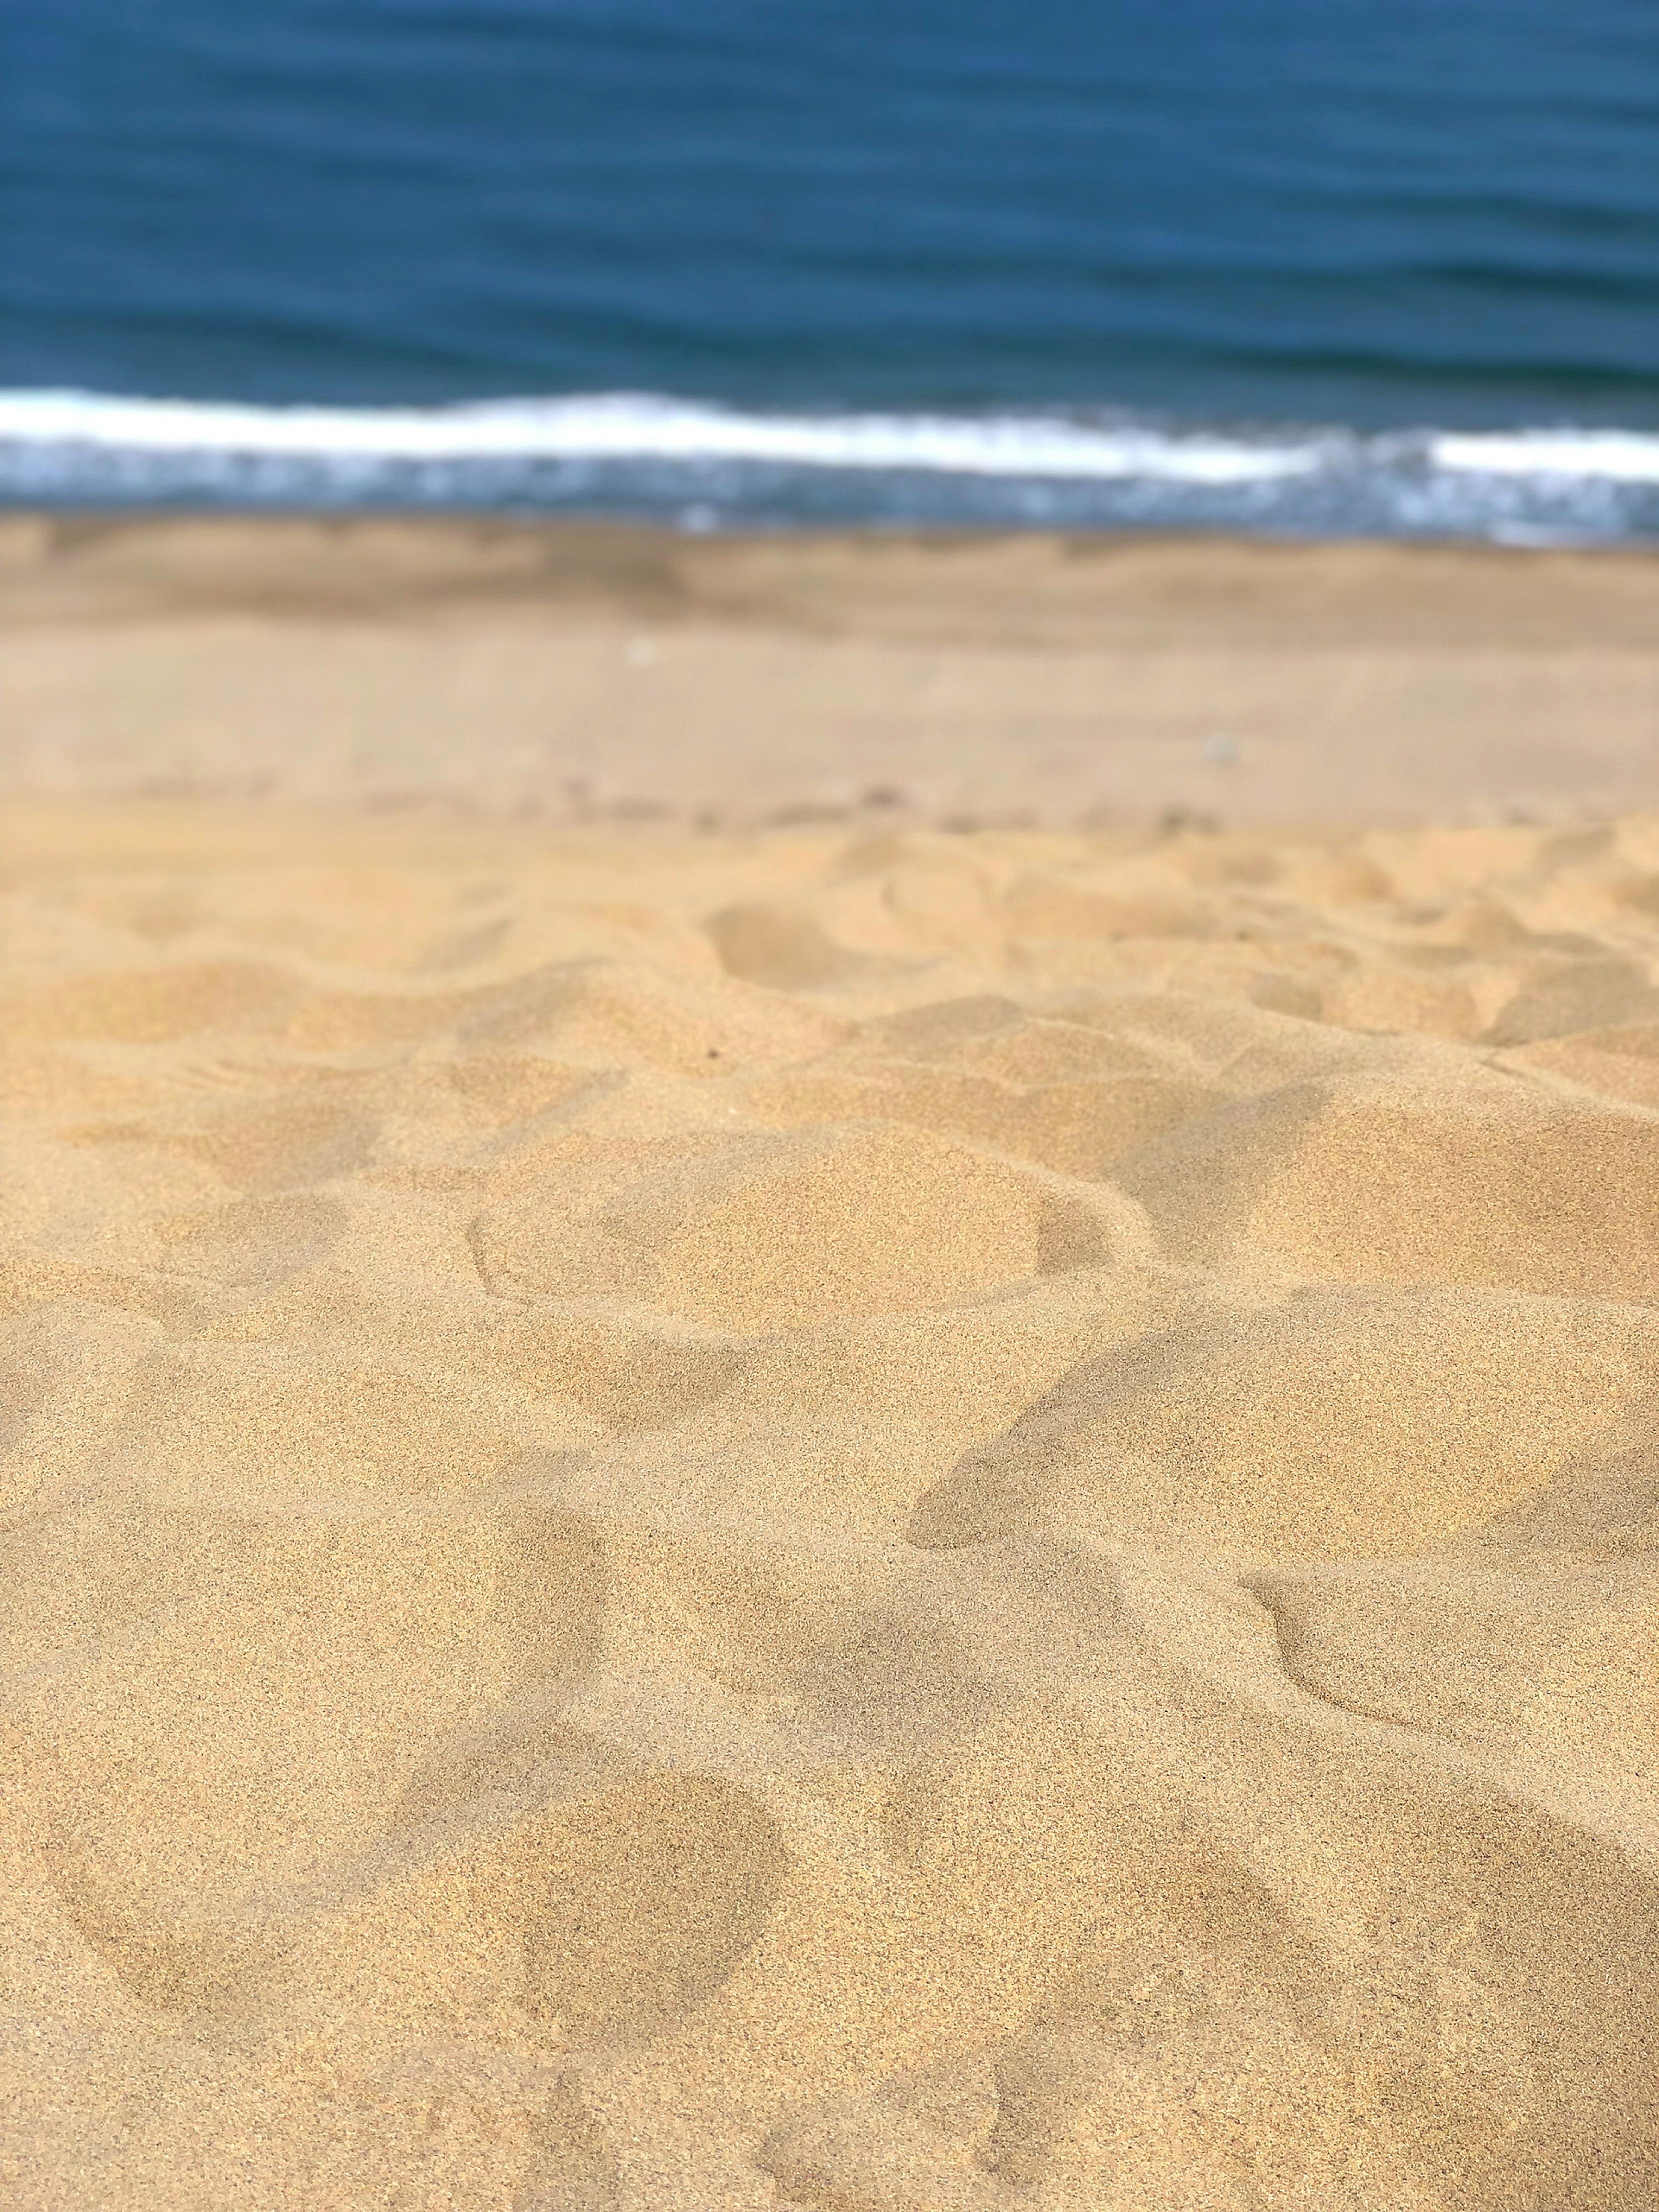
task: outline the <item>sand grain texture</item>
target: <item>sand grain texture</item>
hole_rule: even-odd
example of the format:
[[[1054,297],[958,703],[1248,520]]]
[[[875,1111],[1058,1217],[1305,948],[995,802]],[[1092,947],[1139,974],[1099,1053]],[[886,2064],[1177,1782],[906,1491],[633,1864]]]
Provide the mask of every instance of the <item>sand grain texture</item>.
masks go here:
[[[384,2207],[552,2212],[1650,2212],[1659,2201],[1659,823],[1325,836],[496,827],[131,803],[16,808],[9,839],[3,1641],[7,1980],[0,2195],[20,2212]]]

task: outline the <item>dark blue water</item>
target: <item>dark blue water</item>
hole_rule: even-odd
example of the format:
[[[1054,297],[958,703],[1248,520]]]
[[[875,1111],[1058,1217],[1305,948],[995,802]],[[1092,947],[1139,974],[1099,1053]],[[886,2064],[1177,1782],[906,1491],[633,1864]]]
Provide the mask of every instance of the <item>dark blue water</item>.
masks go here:
[[[743,517],[1231,522],[1271,528],[1465,529],[1615,536],[1659,531],[1659,0],[823,0],[811,11],[757,0],[18,0],[0,21],[0,487],[11,497],[461,500]],[[119,411],[37,397],[65,393],[252,405],[258,416]],[[537,404],[452,417],[456,406],[620,394],[698,403],[573,412]],[[1628,434],[1486,442],[1466,434],[1570,430]],[[329,410],[309,430],[279,410]]]

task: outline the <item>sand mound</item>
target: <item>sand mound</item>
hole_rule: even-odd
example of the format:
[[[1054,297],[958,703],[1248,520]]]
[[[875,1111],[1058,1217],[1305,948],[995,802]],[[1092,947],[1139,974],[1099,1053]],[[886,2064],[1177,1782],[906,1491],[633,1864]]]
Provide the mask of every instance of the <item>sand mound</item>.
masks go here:
[[[1265,1254],[1304,1277],[1425,1285],[1449,1281],[1555,1295],[1645,1300],[1659,1296],[1659,1118],[1540,1095],[1476,1069],[1444,1089],[1357,1081],[1287,1085],[1173,1133],[1116,1164],[1117,1183],[1145,1206],[1173,1259],[1212,1264],[1240,1255]]]
[[[1548,1486],[1565,1467],[1644,1404],[1659,1402],[1659,1315],[1648,1309],[1491,1294],[1342,1289],[1307,1291],[1286,1306],[1249,1316],[1210,1317],[1142,1339],[1080,1364],[1000,1438],[971,1455],[919,1504],[908,1533],[915,1544],[956,1547],[1042,1529],[1071,1529],[1113,1540],[1264,1558],[1384,1558],[1434,1548]]]
[[[761,836],[308,822],[134,810],[41,821],[9,890],[7,1411],[0,1441],[0,1723],[7,1759],[0,2195],[23,2212],[401,2206],[410,2212],[1650,2212],[1659,2198],[1659,834],[1650,823],[1314,839],[787,830]]]
[[[563,1300],[613,1297],[653,1304],[705,1327],[744,1334],[969,1301],[1030,1279],[1100,1263],[1106,1256],[1103,1225],[1085,1199],[966,1149],[903,1129],[854,1126],[794,1136],[742,1135],[681,1154],[572,1215],[561,1190],[542,1191],[480,1217],[470,1232],[481,1276],[491,1291]]]

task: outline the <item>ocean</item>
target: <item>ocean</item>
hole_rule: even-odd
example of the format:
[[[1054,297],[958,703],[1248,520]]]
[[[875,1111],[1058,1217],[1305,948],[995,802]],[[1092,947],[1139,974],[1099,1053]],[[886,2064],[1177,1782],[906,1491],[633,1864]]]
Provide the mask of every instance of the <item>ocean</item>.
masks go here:
[[[252,10],[201,0],[19,0],[0,27],[0,497],[11,504],[434,507],[647,516],[695,529],[826,524],[1174,529],[1612,541],[1659,536],[1659,5],[1635,0],[271,0]]]

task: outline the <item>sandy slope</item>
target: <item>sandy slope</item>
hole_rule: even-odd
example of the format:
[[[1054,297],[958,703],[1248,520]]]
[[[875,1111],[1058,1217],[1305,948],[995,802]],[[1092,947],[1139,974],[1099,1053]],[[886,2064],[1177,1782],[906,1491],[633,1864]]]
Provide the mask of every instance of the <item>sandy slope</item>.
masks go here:
[[[15,810],[5,943],[9,1421],[3,1474],[4,2203],[22,2208],[514,2212],[1650,2212],[1659,2201],[1659,822],[1325,836],[942,832],[848,824],[759,835],[329,819],[155,804]]]

